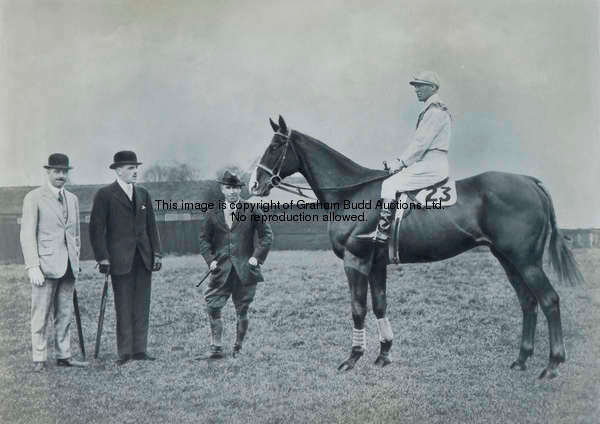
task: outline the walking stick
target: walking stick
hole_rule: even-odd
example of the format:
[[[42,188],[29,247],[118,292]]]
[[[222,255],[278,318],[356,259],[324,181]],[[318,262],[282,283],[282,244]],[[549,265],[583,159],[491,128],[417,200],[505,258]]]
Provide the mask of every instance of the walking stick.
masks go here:
[[[215,268],[215,269],[211,271],[210,268],[209,269],[197,284],[196,287],[200,287],[202,284],[211,273],[216,273],[218,270],[218,268]],[[216,259],[217,261],[217,267],[223,258],[218,256]]]
[[[209,269],[198,283],[197,283],[196,287],[200,287],[202,284],[211,273],[211,270]]]
[[[77,290],[75,288],[73,294],[73,298],[74,312],[75,316],[78,335],[79,343],[80,350],[84,361],[85,361],[86,357],[82,327],[81,320],[80,312],[78,302]]]
[[[102,295],[100,307],[100,313],[98,321],[98,325],[96,337],[95,349],[94,354],[94,358],[97,358],[99,353],[102,332],[103,328],[103,324],[106,306],[106,300],[108,289],[108,281],[109,275],[107,272],[105,275],[105,280]]]

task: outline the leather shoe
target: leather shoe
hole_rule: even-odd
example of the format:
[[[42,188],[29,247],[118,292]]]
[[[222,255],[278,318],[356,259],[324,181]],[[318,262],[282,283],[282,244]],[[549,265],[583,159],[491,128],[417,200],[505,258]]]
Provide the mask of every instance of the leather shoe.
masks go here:
[[[70,359],[57,359],[57,366],[62,367],[86,367],[90,364],[88,362],[78,361],[68,358]]]
[[[139,360],[152,361],[156,360],[156,358],[148,355],[148,354],[144,352],[139,352],[141,353],[135,353],[132,357],[133,360]]]
[[[131,356],[131,355],[126,354],[121,357],[121,358],[116,361],[117,365],[121,366],[128,362],[132,359]]]
[[[39,362],[34,362],[33,372],[40,373],[38,372],[42,372],[46,370],[46,363],[45,361],[41,361]]]
[[[208,359],[223,359],[225,356],[223,352],[222,346],[210,345],[210,350],[208,355]]]

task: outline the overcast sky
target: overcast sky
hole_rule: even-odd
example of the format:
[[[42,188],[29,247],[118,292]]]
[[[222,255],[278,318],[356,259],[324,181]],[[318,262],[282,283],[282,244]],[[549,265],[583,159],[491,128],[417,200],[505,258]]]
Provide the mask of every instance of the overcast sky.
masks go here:
[[[450,154],[451,175],[458,179],[491,169],[533,175],[544,181],[553,195],[559,223],[563,227],[600,227],[599,48],[598,3],[590,1],[332,1],[48,1],[0,1],[0,185],[38,185],[44,180],[41,168],[50,152],[65,152],[71,157],[73,183],[106,183],[115,178],[108,167],[116,150],[133,149],[145,165],[176,160],[197,167],[209,178],[224,164],[234,163],[244,167],[263,152],[272,134],[267,118],[283,114],[289,126],[320,139],[366,167],[380,167],[382,160],[398,156],[410,141],[420,106],[408,82],[413,74],[423,69],[437,70],[442,82],[440,93],[454,116],[454,130]]]

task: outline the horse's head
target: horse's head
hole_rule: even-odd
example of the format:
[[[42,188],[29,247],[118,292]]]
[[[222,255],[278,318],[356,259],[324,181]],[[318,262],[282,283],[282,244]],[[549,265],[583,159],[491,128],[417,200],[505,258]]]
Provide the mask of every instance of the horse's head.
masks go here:
[[[279,184],[283,179],[299,170],[300,166],[299,158],[291,142],[292,132],[287,126],[283,118],[279,116],[278,124],[269,119],[271,126],[275,133],[270,143],[251,177],[249,184],[250,191],[253,195],[264,196],[268,195],[271,189]]]

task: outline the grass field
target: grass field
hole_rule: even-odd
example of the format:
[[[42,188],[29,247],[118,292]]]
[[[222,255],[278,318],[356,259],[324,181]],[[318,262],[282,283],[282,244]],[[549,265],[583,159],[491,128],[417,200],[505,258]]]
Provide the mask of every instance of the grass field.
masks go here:
[[[339,373],[336,366],[349,355],[351,331],[349,294],[341,262],[330,252],[273,251],[263,268],[266,282],[260,285],[251,312],[250,329],[242,357],[230,357],[234,334],[234,313],[230,303],[225,309],[227,359],[217,362],[193,360],[208,349],[208,330],[201,293],[194,285],[206,267],[200,256],[166,257],[162,271],[154,275],[149,352],[159,358],[156,362],[136,362],[117,367],[112,292],[108,303],[101,355],[85,370],[57,368],[52,361],[46,374],[32,374],[29,325],[30,289],[21,266],[0,266],[0,423],[417,423],[600,423],[600,250],[576,250],[576,256],[587,280],[586,286],[574,287],[554,284],[560,295],[568,361],[562,365],[557,380],[536,380],[548,357],[547,325],[543,314],[539,313],[536,351],[524,372],[508,369],[518,352],[522,316],[518,302],[498,263],[486,252],[472,252],[444,262],[388,268],[388,313],[395,335],[392,365],[382,369],[372,365],[379,348],[374,316],[369,311],[367,352],[352,372]],[[92,354],[103,278],[94,272],[93,263],[85,261],[78,289],[88,356]],[[73,348],[79,358],[73,330]]]

